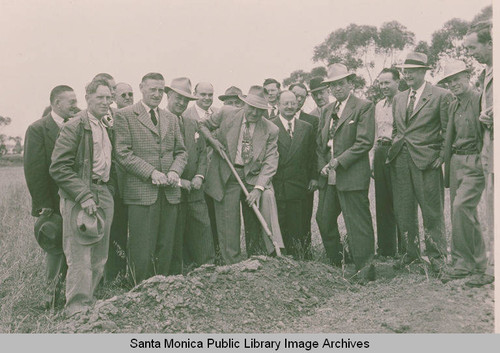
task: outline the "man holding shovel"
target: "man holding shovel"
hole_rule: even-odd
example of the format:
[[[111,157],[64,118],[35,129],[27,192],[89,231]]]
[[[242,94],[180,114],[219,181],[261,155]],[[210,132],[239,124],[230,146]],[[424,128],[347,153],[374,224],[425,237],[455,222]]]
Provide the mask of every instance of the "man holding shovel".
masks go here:
[[[264,246],[267,254],[274,252],[275,247],[283,247],[277,216],[277,210],[271,180],[276,172],[278,164],[278,152],[277,148],[278,128],[272,123],[263,118],[267,105],[263,87],[253,85],[246,96],[240,95],[239,98],[246,104],[241,108],[226,106],[206,120],[200,123],[200,130],[215,151],[207,173],[206,182],[206,193],[214,199],[215,211],[221,255],[226,264],[232,264],[242,260],[240,245],[240,199],[242,203],[247,254],[252,255],[260,252]],[[259,207],[266,225],[270,228],[273,240],[266,236],[262,237],[262,225],[257,214],[250,208],[255,204]],[[248,195],[242,187],[248,190]],[[214,135],[210,131],[217,131]]]

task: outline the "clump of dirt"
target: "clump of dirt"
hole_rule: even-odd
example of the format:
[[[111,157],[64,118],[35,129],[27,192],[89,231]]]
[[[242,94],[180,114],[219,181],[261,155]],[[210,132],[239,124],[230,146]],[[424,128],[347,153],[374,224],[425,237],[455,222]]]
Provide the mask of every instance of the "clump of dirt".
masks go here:
[[[205,265],[183,276],[155,276],[143,282],[127,293],[98,302],[89,311],[70,318],[53,327],[54,332],[83,332],[188,333],[272,332],[277,329],[286,330],[287,324],[304,315],[310,315],[336,293],[358,290],[342,277],[341,271],[325,264],[314,262],[298,262],[285,257],[275,258],[260,256],[254,256],[247,260],[234,265],[217,267],[212,265]]]

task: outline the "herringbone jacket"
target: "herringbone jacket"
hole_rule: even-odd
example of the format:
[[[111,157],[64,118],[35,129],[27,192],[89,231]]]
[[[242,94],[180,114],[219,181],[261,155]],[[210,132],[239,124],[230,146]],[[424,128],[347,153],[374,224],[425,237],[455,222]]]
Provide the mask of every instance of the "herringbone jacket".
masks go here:
[[[125,204],[132,205],[150,205],[156,202],[158,195],[158,188],[162,188],[169,203],[176,204],[180,202],[181,193],[179,186],[158,186],[152,184],[151,175],[155,169],[166,174],[170,171],[174,171],[181,177],[187,162],[187,155],[177,118],[162,109],[158,109],[159,113],[157,127],[153,123],[150,116],[141,101],[133,105],[119,110],[115,114],[115,124],[116,138],[114,147],[117,161],[125,169],[123,197]]]

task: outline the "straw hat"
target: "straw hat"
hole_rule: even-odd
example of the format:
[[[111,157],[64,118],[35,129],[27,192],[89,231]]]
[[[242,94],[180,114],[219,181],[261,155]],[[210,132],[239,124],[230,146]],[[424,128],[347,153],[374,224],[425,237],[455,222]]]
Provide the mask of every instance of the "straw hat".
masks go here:
[[[357,76],[353,73],[348,71],[347,67],[343,64],[338,63],[334,64],[333,64],[328,67],[328,77],[324,82],[325,84],[329,84],[336,81],[343,79],[344,78],[353,77]]]
[[[404,63],[400,65],[396,65],[396,67],[404,69],[407,68],[423,68],[430,69],[430,66],[428,66],[428,60],[427,55],[422,53],[416,52],[412,52],[408,53]]]
[[[444,69],[444,77],[437,83],[440,84],[445,83],[449,78],[459,73],[464,72],[470,72],[470,69],[467,68],[465,62],[458,60],[454,60],[446,63],[445,62]]]

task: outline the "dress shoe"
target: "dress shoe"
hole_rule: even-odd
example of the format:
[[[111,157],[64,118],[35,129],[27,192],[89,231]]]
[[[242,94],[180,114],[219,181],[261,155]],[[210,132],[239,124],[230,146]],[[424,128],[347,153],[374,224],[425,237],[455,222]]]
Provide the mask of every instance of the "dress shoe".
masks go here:
[[[471,287],[481,287],[483,286],[494,282],[494,276],[486,274],[482,273],[484,274],[476,274],[472,276],[471,280],[470,280],[464,284],[468,286]]]
[[[442,276],[441,277],[441,282],[443,283],[447,283],[453,280],[460,279],[464,278],[470,275],[470,272],[464,270],[456,269],[453,268],[451,269],[443,272]]]

